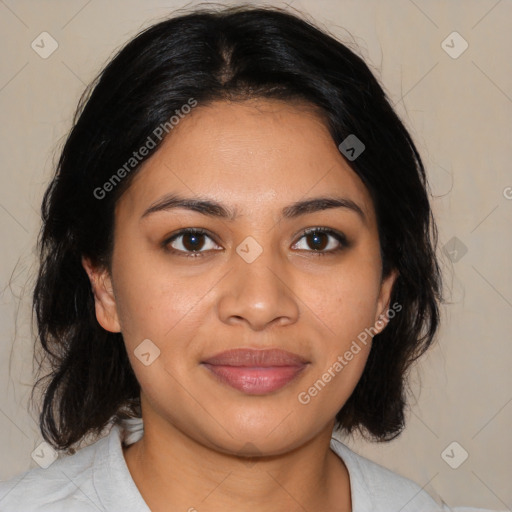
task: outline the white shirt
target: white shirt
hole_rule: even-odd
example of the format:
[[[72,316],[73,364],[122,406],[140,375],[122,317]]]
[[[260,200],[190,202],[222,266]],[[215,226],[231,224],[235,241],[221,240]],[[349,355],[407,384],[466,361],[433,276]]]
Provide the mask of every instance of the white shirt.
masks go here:
[[[121,443],[132,444],[143,436],[142,419],[123,420],[122,425],[115,424],[108,434],[94,443],[79,450],[74,454],[61,457],[46,469],[36,467],[9,480],[0,482],[0,512],[150,512],[149,508],[136,487],[125,461]],[[344,462],[349,472],[353,512],[438,512],[451,510],[445,505],[441,507],[417,484],[355,453],[344,444],[333,437],[330,444],[331,448]],[[467,512],[478,509],[458,508]],[[191,499],[191,509],[195,505]]]

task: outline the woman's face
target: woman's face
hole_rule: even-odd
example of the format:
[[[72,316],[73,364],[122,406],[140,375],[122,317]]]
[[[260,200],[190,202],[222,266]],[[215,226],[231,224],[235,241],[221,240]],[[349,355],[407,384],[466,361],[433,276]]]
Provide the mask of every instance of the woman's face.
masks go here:
[[[349,361],[343,357],[364,330],[372,328],[387,309],[395,274],[381,282],[381,264],[376,218],[370,195],[358,176],[350,169],[321,121],[310,112],[278,101],[256,100],[231,104],[223,101],[195,108],[175,127],[157,152],[148,159],[116,206],[112,277],[100,272],[96,293],[97,319],[106,330],[122,332],[129,358],[141,387],[144,419],[171,426],[199,443],[224,452],[277,454],[294,449],[333,425],[334,417],[349,397],[362,374],[371,345],[371,337]],[[255,359],[243,352],[232,359],[212,359],[216,354],[235,349],[279,349],[296,355],[296,359]],[[182,199],[208,201],[216,205],[202,210],[164,203],[171,195]],[[320,197],[347,202],[345,207],[322,202],[297,205]],[[206,234],[176,234],[182,229],[201,228]],[[312,228],[322,228],[325,232],[303,233]],[[334,363],[345,360],[342,370]]]

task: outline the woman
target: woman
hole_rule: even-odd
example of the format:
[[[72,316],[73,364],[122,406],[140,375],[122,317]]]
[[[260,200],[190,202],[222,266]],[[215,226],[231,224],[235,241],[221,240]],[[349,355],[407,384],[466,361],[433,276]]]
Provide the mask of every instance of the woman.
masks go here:
[[[41,457],[52,460],[50,449],[69,450],[65,457],[0,484],[0,510],[209,511],[429,511],[442,509],[419,485],[356,454],[332,435],[357,431],[369,439],[382,442],[395,438],[403,431],[408,368],[432,344],[438,326],[441,278],[435,255],[436,231],[429,203],[425,171],[413,142],[367,65],[340,42],[296,16],[270,8],[242,7],[218,10],[203,9],[158,23],[134,38],[108,64],[81,103],[42,207],[41,264],[34,295],[40,342],[52,372],[37,383],[45,383],[40,424],[45,441]],[[89,435],[96,442],[80,447]]]

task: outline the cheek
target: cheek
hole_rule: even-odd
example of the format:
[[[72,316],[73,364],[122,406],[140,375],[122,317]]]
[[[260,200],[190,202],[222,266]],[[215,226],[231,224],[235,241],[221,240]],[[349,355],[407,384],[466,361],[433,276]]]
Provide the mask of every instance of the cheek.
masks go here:
[[[144,272],[138,275],[126,276],[119,288],[119,297],[116,298],[123,334],[130,344],[135,343],[137,339],[152,338],[161,342],[170,337],[173,332],[178,331],[182,321],[198,302],[198,291],[182,280],[173,279],[160,275],[155,275]]]
[[[379,263],[369,258],[362,257],[354,252],[344,263],[331,272],[321,277],[317,276],[313,279],[303,283],[298,293],[299,297],[306,297],[304,301],[324,324],[329,327],[328,333],[333,336],[340,336],[344,339],[356,336],[365,327],[373,326],[380,287],[380,270]]]
[[[299,402],[304,406],[303,414],[314,415],[323,418],[326,414],[333,416],[343,407],[355,388],[364,370],[370,352],[372,337],[369,328],[373,326],[378,290],[376,284],[378,277],[372,266],[361,265],[360,259],[357,264],[344,267],[342,271],[322,281],[322,286],[309,287],[309,297],[307,302],[314,314],[306,313],[316,331],[322,334],[317,338],[314,352],[316,364],[310,378],[306,379],[298,397]]]
[[[176,322],[186,314],[194,300],[195,296],[193,288],[187,285],[186,280],[178,279],[171,273],[163,270],[160,263],[143,250],[129,249],[123,245],[122,239],[117,243],[113,261],[113,274],[117,309],[125,342],[131,346],[140,342],[145,338],[160,340],[162,333],[168,332]],[[137,248],[137,242],[129,245]]]

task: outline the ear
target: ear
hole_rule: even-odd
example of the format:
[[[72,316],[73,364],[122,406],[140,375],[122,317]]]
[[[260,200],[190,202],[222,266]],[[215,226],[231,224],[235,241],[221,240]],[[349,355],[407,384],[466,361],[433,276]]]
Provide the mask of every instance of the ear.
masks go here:
[[[94,296],[96,317],[99,324],[106,330],[112,332],[121,332],[111,278],[107,269],[95,267],[88,258],[82,256],[82,264],[89,278]]]
[[[393,269],[387,277],[382,280],[377,306],[374,328],[376,329],[376,334],[382,332],[389,322],[390,318],[388,317],[387,312],[389,310],[391,294],[394,284],[399,274],[398,269]]]

